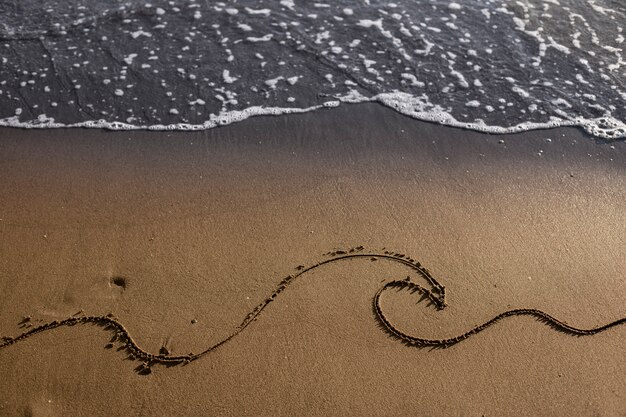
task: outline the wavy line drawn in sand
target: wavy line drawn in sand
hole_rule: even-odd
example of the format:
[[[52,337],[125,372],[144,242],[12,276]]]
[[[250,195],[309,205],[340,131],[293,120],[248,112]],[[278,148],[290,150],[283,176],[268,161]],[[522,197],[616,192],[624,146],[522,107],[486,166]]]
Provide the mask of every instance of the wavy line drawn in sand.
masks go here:
[[[113,348],[115,343],[119,344],[118,350],[125,350],[130,360],[139,360],[143,363],[134,369],[140,374],[149,374],[153,365],[160,364],[168,366],[186,364],[199,359],[229,342],[248,328],[275,299],[297,279],[308,272],[327,264],[356,259],[384,260],[401,264],[427,281],[432,289],[428,289],[411,281],[410,277],[400,280],[393,280],[386,283],[373,296],[373,307],[376,319],[385,331],[391,336],[409,346],[419,347],[445,348],[456,344],[486,329],[502,319],[513,316],[532,316],[554,329],[572,335],[583,336],[594,335],[619,325],[626,324],[626,317],[614,321],[594,328],[584,329],[574,327],[538,309],[516,309],[506,311],[458,336],[445,339],[428,339],[406,334],[393,325],[384,313],[381,304],[381,295],[389,289],[404,290],[420,294],[423,299],[428,299],[435,308],[442,311],[446,306],[446,296],[445,287],[438,282],[424,266],[404,254],[387,251],[380,252],[366,252],[362,245],[348,250],[339,250],[325,254],[328,258],[309,266],[300,265],[296,268],[297,272],[283,279],[269,297],[255,307],[229,336],[199,353],[191,353],[183,355],[170,355],[168,351],[163,349],[157,354],[151,353],[141,348],[121,322],[111,314],[103,315],[70,317],[66,319],[52,321],[31,329],[15,337],[2,337],[0,344],[0,350],[40,333],[65,326],[89,323],[100,326],[113,333],[113,337],[107,348]],[[23,318],[22,324],[30,321],[30,316]]]

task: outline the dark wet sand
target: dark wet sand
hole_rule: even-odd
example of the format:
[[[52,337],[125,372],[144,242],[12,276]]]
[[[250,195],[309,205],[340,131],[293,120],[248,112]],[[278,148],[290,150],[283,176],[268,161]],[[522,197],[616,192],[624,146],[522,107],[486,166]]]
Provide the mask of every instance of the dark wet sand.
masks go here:
[[[319,262],[327,251],[362,245],[372,251],[391,250],[408,254],[425,265],[448,290],[448,309],[438,312],[404,291],[383,296],[387,315],[406,333],[435,338],[453,337],[509,308],[539,308],[576,327],[593,327],[626,316],[626,143],[600,144],[573,128],[500,136],[482,134],[417,122],[377,105],[369,104],[278,118],[256,118],[234,125],[199,133],[109,132],[94,130],[0,130],[0,335],[17,336],[22,316],[31,315],[34,322],[64,319],[82,309],[87,314],[114,313],[142,347],[156,353],[165,342],[174,355],[198,352],[227,336],[295,267]],[[138,375],[124,353],[105,348],[111,334],[90,325],[57,329],[0,350],[0,416],[320,415],[529,415],[626,416],[626,328],[622,326],[592,337],[576,337],[557,332],[529,317],[513,317],[449,349],[435,350],[407,347],[381,330],[372,311],[372,297],[385,280],[405,278],[407,270],[385,261],[354,260],[325,266],[302,276],[273,302],[246,332],[206,357],[187,366],[155,367],[151,375]]]

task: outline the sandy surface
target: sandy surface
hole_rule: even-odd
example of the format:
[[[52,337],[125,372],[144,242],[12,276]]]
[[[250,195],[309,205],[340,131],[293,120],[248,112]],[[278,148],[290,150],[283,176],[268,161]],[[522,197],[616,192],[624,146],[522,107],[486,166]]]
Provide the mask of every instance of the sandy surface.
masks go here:
[[[156,353],[164,343],[173,354],[195,353],[226,337],[295,267],[321,261],[325,252],[362,245],[370,251],[392,250],[408,254],[425,265],[448,291],[448,308],[438,312],[405,291],[383,295],[386,315],[404,332],[424,337],[452,337],[511,308],[539,308],[576,327],[595,327],[626,316],[626,143],[599,144],[573,128],[504,136],[491,136],[418,122],[376,105],[358,105],[296,116],[252,119],[235,125],[198,133],[110,132],[91,130],[0,131],[0,335],[14,336],[25,330],[17,325],[28,314],[34,323],[63,319],[81,310],[87,315],[114,313],[143,348]],[[240,336],[203,358],[185,366],[155,366],[149,375],[139,375],[124,353],[105,348],[111,335],[101,328],[87,325],[56,329],[0,350],[0,416],[316,415],[529,415],[626,416],[626,326],[617,327],[595,336],[577,337],[560,333],[529,317],[514,317],[448,349],[409,348],[382,331],[372,312],[372,297],[385,281],[404,278],[410,271],[391,262],[364,259],[333,263],[301,276]]]

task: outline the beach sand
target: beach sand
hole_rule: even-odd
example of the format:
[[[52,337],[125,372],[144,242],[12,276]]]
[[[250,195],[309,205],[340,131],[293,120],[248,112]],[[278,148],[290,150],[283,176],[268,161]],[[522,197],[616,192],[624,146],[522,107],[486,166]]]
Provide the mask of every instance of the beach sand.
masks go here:
[[[0,130],[0,336],[15,336],[28,329],[17,325],[28,314],[34,324],[63,319],[82,310],[87,315],[114,314],[143,349],[156,353],[164,344],[173,355],[198,352],[228,336],[257,304],[263,301],[284,277],[325,258],[324,253],[363,245],[368,252],[398,251],[420,261],[446,287],[448,308],[439,312],[406,291],[384,293],[382,301],[386,316],[406,334],[435,338],[454,337],[508,309],[536,307],[575,327],[592,328],[626,316],[626,143],[597,143],[578,129],[558,129],[511,135],[489,135],[415,121],[372,103],[283,117],[261,117],[203,132],[113,132],[98,130]],[[530,317],[511,317],[448,349],[408,347],[382,330],[372,310],[372,298],[385,281],[404,278],[412,272],[398,263],[362,258],[328,264],[299,276],[243,333],[209,354],[185,366],[155,366],[149,375],[139,375],[125,353],[106,347],[112,335],[98,326],[81,325],[48,331],[0,350],[0,416],[206,416],[377,415],[550,416],[626,416],[626,325],[592,336],[578,337],[558,332]]]

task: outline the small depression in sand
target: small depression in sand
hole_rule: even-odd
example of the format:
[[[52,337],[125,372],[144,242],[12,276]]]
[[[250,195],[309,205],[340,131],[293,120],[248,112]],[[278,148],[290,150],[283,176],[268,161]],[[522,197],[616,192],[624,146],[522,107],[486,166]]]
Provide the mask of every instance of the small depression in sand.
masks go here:
[[[113,289],[118,291],[121,293],[126,290],[127,286],[127,279],[124,277],[120,276],[116,276],[111,278],[109,282],[109,286]]]

